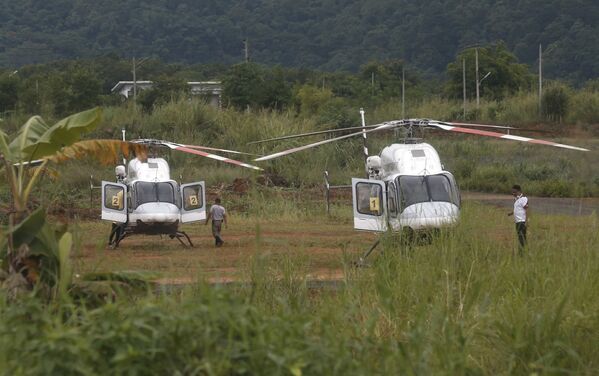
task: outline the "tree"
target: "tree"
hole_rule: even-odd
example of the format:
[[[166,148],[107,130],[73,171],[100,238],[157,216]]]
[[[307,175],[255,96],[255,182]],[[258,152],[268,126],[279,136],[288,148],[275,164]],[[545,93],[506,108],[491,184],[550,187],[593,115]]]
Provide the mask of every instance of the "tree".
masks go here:
[[[150,113],[156,105],[167,103],[176,99],[181,95],[188,94],[189,88],[186,82],[180,79],[173,78],[166,75],[160,75],[156,81],[153,87],[145,90],[139,93],[139,98],[138,100],[144,110]]]
[[[17,80],[13,77],[11,77],[5,73],[0,75],[0,116],[2,116],[4,112],[14,110],[16,106],[18,99],[18,89]]]
[[[526,65],[518,63],[517,57],[508,51],[504,43],[500,42],[489,46],[478,48],[479,72],[479,80],[488,73],[491,73],[480,86],[481,97],[493,99],[500,99],[521,89],[527,87],[531,78]],[[458,54],[455,61],[447,66],[446,74],[448,78],[446,86],[446,95],[451,98],[462,98],[463,92],[463,74],[462,61],[466,60],[466,90],[469,98],[474,98],[476,91],[475,48],[469,48]]]
[[[223,79],[223,96],[225,103],[233,106],[239,109],[245,109],[249,107],[256,106],[260,104],[262,98],[264,87],[264,77],[262,69],[259,65],[252,63],[243,63],[232,66]]]

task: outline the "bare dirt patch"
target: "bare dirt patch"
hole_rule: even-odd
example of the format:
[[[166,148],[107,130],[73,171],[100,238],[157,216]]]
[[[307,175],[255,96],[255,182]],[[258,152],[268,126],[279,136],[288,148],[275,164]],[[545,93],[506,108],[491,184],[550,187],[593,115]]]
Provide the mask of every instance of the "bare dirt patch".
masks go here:
[[[214,283],[248,282],[253,261],[257,258],[269,259],[271,271],[275,268],[275,274],[279,273],[286,261],[292,259],[300,264],[297,268],[309,281],[340,280],[344,278],[345,262],[356,258],[377,239],[377,234],[353,231],[351,223],[336,221],[325,217],[303,222],[262,223],[259,227],[249,219],[240,219],[232,222],[224,232],[225,245],[220,248],[215,248],[209,227],[197,224],[184,227],[194,243],[194,248],[184,248],[175,240],[157,236],[136,236],[125,239],[117,250],[106,249],[106,240],[109,230],[109,224],[98,221],[87,221],[81,224],[84,235],[80,252],[74,256],[77,272],[129,270],[144,270],[158,273],[157,283],[168,285],[177,285],[193,283],[201,280]],[[534,215],[558,214],[579,216],[579,220],[595,211],[599,211],[599,199],[531,198],[531,209]],[[474,201],[509,211],[513,203],[512,196],[466,192],[462,195],[465,202]],[[500,243],[511,244],[514,236],[512,227],[507,220],[485,228],[485,235]],[[535,232],[549,231],[542,221],[536,220]],[[500,211],[495,214],[490,213],[489,222],[494,218],[504,218]]]

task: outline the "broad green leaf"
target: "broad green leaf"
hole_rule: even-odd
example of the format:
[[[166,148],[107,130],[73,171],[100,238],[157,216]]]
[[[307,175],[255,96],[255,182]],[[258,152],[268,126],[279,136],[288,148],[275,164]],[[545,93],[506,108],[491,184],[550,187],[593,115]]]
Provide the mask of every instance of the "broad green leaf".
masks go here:
[[[64,146],[69,146],[79,140],[81,135],[94,129],[100,121],[102,112],[100,108],[94,108],[94,109],[81,112],[70,116],[60,121],[48,129],[40,136],[30,137],[31,141],[22,149],[23,155],[23,160],[33,160],[43,158],[52,155],[61,150]],[[35,126],[35,132],[38,132],[41,128]]]
[[[13,156],[8,144],[8,137],[1,129],[0,132],[0,154],[3,154],[5,159],[9,161],[12,161],[14,157]],[[2,166],[0,166],[1,170]]]
[[[62,235],[59,241],[58,249],[59,263],[59,287],[58,291],[61,297],[66,297],[68,288],[71,283],[71,279],[72,271],[69,257],[72,247],[73,243],[72,234],[67,232]]]
[[[23,244],[30,244],[38,235],[46,223],[45,212],[42,208],[38,208],[20,223],[13,228],[12,232],[14,248],[17,249]]]
[[[21,127],[15,138],[8,146],[10,151],[13,162],[23,161],[27,159],[23,152],[24,149],[32,145],[35,145],[44,134],[48,131],[49,127],[40,116],[33,116]]]

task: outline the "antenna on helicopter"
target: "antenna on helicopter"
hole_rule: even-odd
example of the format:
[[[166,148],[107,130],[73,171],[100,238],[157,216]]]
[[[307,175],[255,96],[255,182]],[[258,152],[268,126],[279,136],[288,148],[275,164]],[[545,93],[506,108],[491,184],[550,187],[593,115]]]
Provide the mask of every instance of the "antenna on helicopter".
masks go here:
[[[368,172],[368,162],[369,154],[367,144],[367,136],[365,131],[366,127],[365,120],[365,113],[363,108],[360,108],[360,112],[362,125],[363,133],[362,131],[363,141],[363,147],[364,159],[366,176],[368,177],[369,173]]]
[[[126,129],[124,128],[122,128],[122,141],[125,142],[126,142]],[[123,163],[126,167],[127,162],[126,158],[123,155]]]

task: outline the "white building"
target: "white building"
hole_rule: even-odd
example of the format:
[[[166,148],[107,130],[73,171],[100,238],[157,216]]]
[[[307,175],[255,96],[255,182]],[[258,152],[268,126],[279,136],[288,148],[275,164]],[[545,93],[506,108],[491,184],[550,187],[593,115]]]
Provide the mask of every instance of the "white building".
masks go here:
[[[191,95],[200,95],[206,98],[207,102],[211,105],[219,108],[221,104],[222,87],[220,81],[204,81],[202,82],[186,82],[189,86]],[[117,93],[121,95],[125,98],[128,98],[133,95],[133,91],[134,81],[119,81],[111,90],[112,93]],[[137,81],[136,84],[138,93],[143,90],[151,88],[154,85],[153,81]]]
[[[221,105],[222,86],[220,81],[205,81],[201,82],[186,82],[190,87],[191,95],[201,95],[206,98],[207,102],[211,105],[216,107],[220,107]]]
[[[111,90],[112,93],[118,93],[126,98],[128,98],[133,95],[134,81],[119,81]],[[153,85],[153,81],[137,81],[136,84],[138,93],[139,92],[146,89],[150,89]]]

